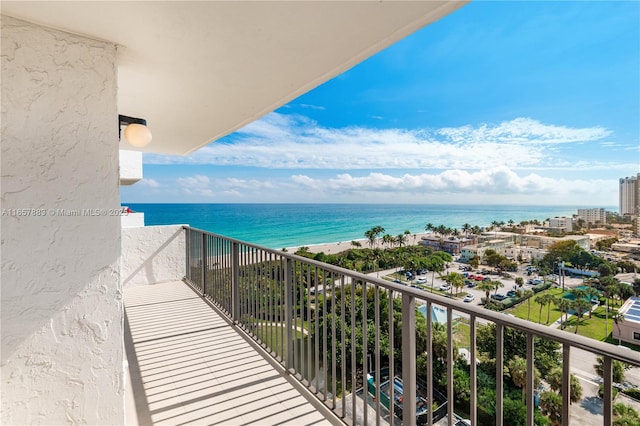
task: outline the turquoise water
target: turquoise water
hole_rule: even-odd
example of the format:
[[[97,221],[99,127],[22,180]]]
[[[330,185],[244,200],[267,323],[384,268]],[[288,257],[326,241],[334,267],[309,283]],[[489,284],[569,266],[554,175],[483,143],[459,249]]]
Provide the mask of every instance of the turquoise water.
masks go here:
[[[505,221],[512,219],[517,223],[523,220],[544,220],[550,217],[577,214],[577,206],[530,206],[426,205],[308,204],[128,204],[134,211],[145,212],[145,225],[183,224],[275,249],[297,246],[362,239],[366,230],[379,225],[385,228],[387,234],[398,235],[408,229],[412,233],[422,233],[427,223],[459,228],[465,223],[481,226],[489,226],[492,221]]]

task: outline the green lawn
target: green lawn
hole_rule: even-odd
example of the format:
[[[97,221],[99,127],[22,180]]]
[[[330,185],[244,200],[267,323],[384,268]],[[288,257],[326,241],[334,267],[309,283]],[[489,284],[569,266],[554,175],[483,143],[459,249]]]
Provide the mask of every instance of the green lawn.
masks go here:
[[[284,324],[268,324],[264,324],[256,330],[256,335],[267,347],[271,349],[277,354],[282,357],[284,353],[283,339],[286,339],[286,333],[283,333],[282,327],[283,329]],[[299,329],[293,332],[294,336],[298,341],[296,344],[301,344],[306,345],[306,337]]]
[[[614,340],[611,336],[615,325],[611,317],[612,311],[610,312],[608,322],[608,335],[605,335],[605,327],[606,323],[605,316],[605,310],[604,306],[599,306],[592,314],[592,318],[589,318],[588,313],[584,315],[578,324],[578,319],[575,315],[570,317],[567,323],[566,331],[575,332],[577,324],[578,326],[578,334],[597,340],[604,341],[608,339],[616,344],[618,340]]]
[[[562,295],[562,290],[559,288],[550,288],[537,294],[513,307],[504,311],[505,313],[509,313],[519,318],[539,323],[546,324],[553,323],[555,321],[560,318],[561,313],[557,307],[553,304],[551,304],[549,312],[549,322],[547,323],[547,307],[546,305],[542,307],[542,314],[540,317],[540,305],[535,302],[535,298],[544,294],[550,294],[556,296]],[[528,305],[530,299],[530,315],[528,319]]]
[[[461,319],[461,320],[457,322],[454,326],[454,340],[457,344],[459,348],[470,348],[470,326],[466,323],[468,320]]]

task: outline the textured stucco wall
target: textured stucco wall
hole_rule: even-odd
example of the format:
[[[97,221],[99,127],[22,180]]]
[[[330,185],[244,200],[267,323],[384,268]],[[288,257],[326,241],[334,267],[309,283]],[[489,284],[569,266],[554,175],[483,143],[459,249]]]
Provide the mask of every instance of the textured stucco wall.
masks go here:
[[[130,151],[121,149],[119,152],[120,176],[120,185],[131,185],[137,182],[143,178],[143,173],[142,152]]]
[[[120,217],[108,213],[119,208],[116,49],[113,45],[46,28],[3,16],[1,40],[2,90],[1,145],[1,181],[3,217],[1,223],[1,384],[2,424],[122,424],[124,420],[123,397],[123,314],[120,277]],[[105,213],[94,210],[94,217],[81,209],[105,209]],[[28,212],[11,209],[35,209]]]
[[[186,254],[185,249],[185,232],[182,225],[171,225],[167,226],[148,226],[136,228],[122,228],[122,260],[121,273],[123,285],[128,286],[144,285],[172,281],[182,280],[185,275]]]

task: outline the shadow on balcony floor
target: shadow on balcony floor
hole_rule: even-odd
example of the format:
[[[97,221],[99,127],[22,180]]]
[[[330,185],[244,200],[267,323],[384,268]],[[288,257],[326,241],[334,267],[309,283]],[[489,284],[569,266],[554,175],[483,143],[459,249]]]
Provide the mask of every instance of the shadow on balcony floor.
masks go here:
[[[189,287],[180,281],[125,289],[125,348],[129,366],[130,380],[127,387],[127,423],[144,425],[161,424],[173,425],[194,424],[250,424],[271,425],[292,424],[296,425],[331,424],[291,383],[284,374],[263,357],[253,346]]]

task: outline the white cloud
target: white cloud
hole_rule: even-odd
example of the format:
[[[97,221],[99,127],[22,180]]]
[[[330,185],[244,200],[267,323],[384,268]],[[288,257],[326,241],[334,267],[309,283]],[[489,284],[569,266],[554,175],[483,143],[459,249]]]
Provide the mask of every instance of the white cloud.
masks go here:
[[[435,174],[405,174],[398,176],[380,173],[371,173],[361,176],[354,176],[348,173],[325,179],[315,179],[305,175],[297,175],[290,177],[294,183],[309,190],[336,193],[352,193],[366,192],[404,194],[473,194],[500,195],[525,195],[570,196],[575,199],[591,194],[596,194],[616,187],[616,181],[599,179],[583,180],[553,179],[533,173],[521,176],[504,166],[472,172],[461,170],[448,170]]]
[[[190,189],[195,188],[206,188],[210,184],[210,180],[207,176],[201,175],[195,175],[188,177],[180,178],[176,179],[180,186]]]
[[[310,104],[299,104],[300,107],[305,108],[317,110],[324,110],[327,109],[323,106],[314,105]]]
[[[136,183],[141,186],[144,186],[152,188],[156,188],[160,187],[160,185],[156,180],[147,178],[145,178]]]
[[[559,168],[559,162],[553,157],[556,145],[600,141],[612,132],[601,127],[575,128],[545,124],[529,118],[519,118],[494,125],[469,126],[435,129],[379,129],[355,126],[340,128],[324,127],[304,116],[272,113],[248,125],[221,141],[209,145],[186,157],[145,155],[145,164],[206,164],[226,166],[245,166],[276,169],[340,169],[345,170],[380,169],[455,169],[480,170],[504,166],[513,169]]]

